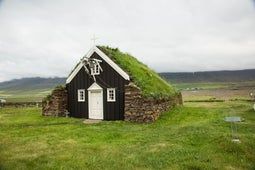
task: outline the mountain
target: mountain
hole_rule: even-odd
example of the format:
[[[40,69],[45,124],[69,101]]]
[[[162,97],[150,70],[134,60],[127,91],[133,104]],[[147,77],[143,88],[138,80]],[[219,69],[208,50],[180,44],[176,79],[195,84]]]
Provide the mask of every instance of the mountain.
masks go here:
[[[34,90],[49,89],[53,89],[55,86],[60,85],[64,85],[66,80],[66,78],[61,78],[57,77],[53,78],[48,78],[34,77],[32,78],[27,78],[15,79],[8,81],[0,83],[0,91],[29,91]]]
[[[255,69],[250,69],[248,70],[244,70],[224,71],[215,71],[195,72],[187,72],[171,73],[169,72],[159,73],[159,75],[171,83],[202,83],[215,82],[238,82],[251,81],[255,81]]]

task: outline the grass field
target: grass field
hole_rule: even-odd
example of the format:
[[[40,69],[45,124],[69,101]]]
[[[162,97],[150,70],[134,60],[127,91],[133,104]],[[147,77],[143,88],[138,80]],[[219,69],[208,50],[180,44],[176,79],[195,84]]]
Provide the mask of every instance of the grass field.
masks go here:
[[[38,90],[28,90],[22,91],[24,90],[7,91],[0,91],[0,98],[2,98],[6,100],[8,102],[18,102],[16,103],[23,102],[40,102],[43,100],[41,99],[45,97],[49,94],[50,94],[53,89],[42,89]]]
[[[210,89],[223,89],[221,88],[228,89],[234,89],[247,88],[251,88],[255,87],[255,82],[253,81],[249,81],[245,82],[220,82],[202,83],[186,83],[172,84],[174,87],[180,90],[193,90]]]
[[[251,87],[252,88],[229,89],[211,89],[193,90],[188,90],[182,91],[182,94],[184,101],[205,101],[224,100],[250,100],[254,99],[249,96],[250,92],[255,92],[255,87]]]
[[[244,82],[240,83],[206,83],[186,84],[181,84],[175,85],[177,88],[182,89],[183,100],[186,101],[207,101],[224,100],[222,101],[229,100],[250,100],[254,99],[249,96],[250,92],[253,92],[255,95],[255,82]]]
[[[0,108],[0,169],[113,169],[223,169],[255,169],[255,113],[252,109],[253,102],[235,101],[227,102],[204,102],[197,103],[189,102],[184,104],[184,106],[178,106],[171,111],[164,113],[154,124],[141,124],[129,123],[122,121],[104,121],[98,124],[84,124],[82,119],[51,117],[42,117],[40,108]],[[232,142],[230,123],[224,121],[225,116],[235,112],[236,115],[243,117],[244,121],[237,124],[237,137],[240,139],[241,143]]]

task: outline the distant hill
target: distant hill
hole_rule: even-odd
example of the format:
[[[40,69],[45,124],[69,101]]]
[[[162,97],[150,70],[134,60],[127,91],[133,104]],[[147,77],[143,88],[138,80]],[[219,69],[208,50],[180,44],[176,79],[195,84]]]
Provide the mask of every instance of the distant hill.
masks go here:
[[[55,86],[60,85],[64,85],[65,83],[66,78],[61,78],[57,77],[53,78],[49,78],[33,77],[34,78],[29,78],[13,79],[13,80],[0,83],[0,91],[29,91],[34,90],[49,89],[53,89]]]
[[[218,82],[238,82],[251,81],[255,81],[255,69],[250,69],[249,70],[245,70],[225,71],[216,71],[196,72],[187,72],[171,73],[169,72],[159,73],[159,75],[171,83],[199,83]]]
[[[198,72],[190,73],[192,72],[173,73],[167,72],[163,73],[159,73],[159,75],[171,83],[196,83],[219,82],[238,82],[251,81],[255,81],[255,69],[249,69],[251,70],[247,70],[225,71],[216,71]],[[64,77],[60,78],[58,77],[52,78],[48,78],[35,77],[31,78],[27,78],[15,79],[13,80],[0,83],[0,91],[27,91],[47,89],[53,89],[55,86],[60,85],[65,85],[66,78]]]

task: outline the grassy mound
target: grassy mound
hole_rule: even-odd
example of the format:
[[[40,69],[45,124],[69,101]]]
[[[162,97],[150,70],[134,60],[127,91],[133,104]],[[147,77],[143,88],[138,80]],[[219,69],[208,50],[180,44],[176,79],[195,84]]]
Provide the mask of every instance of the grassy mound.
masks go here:
[[[99,46],[97,47],[101,50],[108,56],[117,64],[124,70],[128,73],[131,78],[131,82],[132,80],[137,86],[141,88],[142,93],[143,97],[165,98],[168,97],[175,95],[178,92],[172,87],[156,73],[150,69],[145,65],[129,54],[120,52],[118,48],[111,48],[107,46]]]

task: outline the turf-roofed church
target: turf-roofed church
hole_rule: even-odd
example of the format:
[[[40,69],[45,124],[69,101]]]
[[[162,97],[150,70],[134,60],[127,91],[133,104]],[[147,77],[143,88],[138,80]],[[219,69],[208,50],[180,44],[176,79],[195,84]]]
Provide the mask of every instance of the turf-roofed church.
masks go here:
[[[164,111],[169,110],[174,105],[180,103],[180,94],[176,91],[156,73],[140,62],[129,54],[120,52],[118,48],[113,48],[102,46],[93,46],[75,67],[66,80],[67,100],[67,109],[71,117],[91,119],[114,120],[123,120],[137,122],[153,122]]]
[[[96,46],[93,46],[89,51],[81,60],[68,77],[66,81],[66,85],[68,93],[68,111],[70,112],[70,116],[74,117],[83,118],[93,119],[116,120],[124,120],[124,96],[125,98],[124,86],[129,83],[130,78],[128,74],[115,63],[102,51]]]

